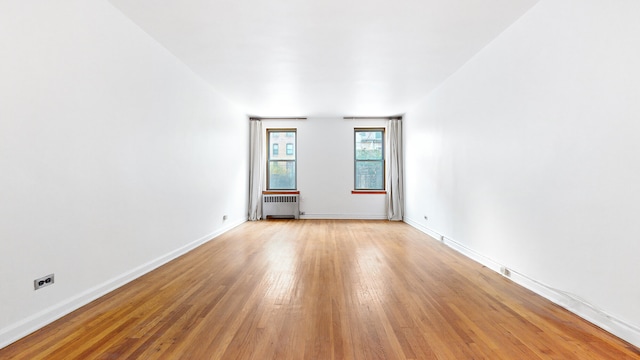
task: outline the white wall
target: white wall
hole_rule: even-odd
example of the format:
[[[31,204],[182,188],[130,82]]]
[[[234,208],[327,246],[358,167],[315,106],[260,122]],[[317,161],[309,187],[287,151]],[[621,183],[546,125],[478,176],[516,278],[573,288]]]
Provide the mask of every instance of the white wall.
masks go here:
[[[435,235],[444,235],[449,244],[495,267],[506,266],[514,271],[514,278],[628,340],[640,346],[640,289],[637,278],[640,273],[640,221],[636,218],[640,212],[640,66],[640,2],[633,0],[543,0],[405,116],[407,163],[407,222]]]
[[[248,119],[168,52],[104,0],[24,1],[3,1],[0,8],[0,215],[0,347],[36,328],[247,219]],[[55,285],[33,291],[33,279],[55,272]]]
[[[386,127],[386,120],[346,120],[336,117],[334,118],[310,118],[306,120],[263,120],[263,129],[274,128],[297,128],[297,147],[298,155],[297,164],[298,168],[297,183],[300,194],[300,210],[306,213],[300,218],[307,219],[386,219],[386,194],[351,194],[354,187],[354,127]]]

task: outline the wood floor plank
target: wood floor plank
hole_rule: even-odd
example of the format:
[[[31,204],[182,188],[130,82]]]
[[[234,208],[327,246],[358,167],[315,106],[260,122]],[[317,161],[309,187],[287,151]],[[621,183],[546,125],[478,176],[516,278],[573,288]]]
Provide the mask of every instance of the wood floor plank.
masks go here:
[[[348,359],[640,359],[638,349],[461,255],[406,224],[383,221],[340,220],[298,220],[249,222],[99,299],[0,351],[1,359]]]

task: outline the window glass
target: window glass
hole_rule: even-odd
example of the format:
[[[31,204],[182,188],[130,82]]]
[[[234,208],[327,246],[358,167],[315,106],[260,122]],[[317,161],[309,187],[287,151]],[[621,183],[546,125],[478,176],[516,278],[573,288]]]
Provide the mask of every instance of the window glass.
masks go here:
[[[270,161],[269,168],[270,177],[269,178],[269,190],[279,189],[284,190],[289,190],[296,189],[296,176],[295,161]]]
[[[268,129],[267,131],[269,144],[268,147],[270,149],[267,170],[267,190],[295,190],[297,186],[296,183],[296,129]],[[279,152],[279,149],[284,146],[286,150],[284,153]]]
[[[355,129],[354,147],[355,163],[355,171],[354,169],[355,178],[354,185],[356,190],[384,190],[384,129]]]

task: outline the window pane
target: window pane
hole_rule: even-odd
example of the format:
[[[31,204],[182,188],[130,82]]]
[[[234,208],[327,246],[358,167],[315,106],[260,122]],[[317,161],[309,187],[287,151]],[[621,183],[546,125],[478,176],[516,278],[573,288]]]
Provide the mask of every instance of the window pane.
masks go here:
[[[293,129],[268,129],[267,131],[269,144],[268,147],[270,150],[268,155],[267,178],[267,188],[270,190],[295,190],[297,185],[296,182],[296,131]]]
[[[269,161],[269,189],[280,190],[291,190],[296,189],[295,161]]]
[[[296,140],[295,136],[296,132],[287,132],[269,131],[269,143],[271,146],[271,151],[269,155],[269,160],[295,160],[295,142]],[[281,153],[279,150],[280,147],[284,147],[286,151]]]
[[[383,130],[375,131],[355,131],[355,156],[356,160],[383,160]]]
[[[355,186],[356,190],[384,190],[384,161],[356,161],[355,172]]]

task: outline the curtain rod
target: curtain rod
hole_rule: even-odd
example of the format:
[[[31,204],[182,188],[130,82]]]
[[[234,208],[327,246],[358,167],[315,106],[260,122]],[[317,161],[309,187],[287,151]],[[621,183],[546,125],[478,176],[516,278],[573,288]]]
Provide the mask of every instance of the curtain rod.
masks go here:
[[[344,120],[402,120],[402,116],[395,116],[379,117],[374,116],[366,117],[367,116],[363,117],[349,116],[351,117],[343,117]]]
[[[249,120],[307,120],[307,118],[305,117],[250,117]]]

